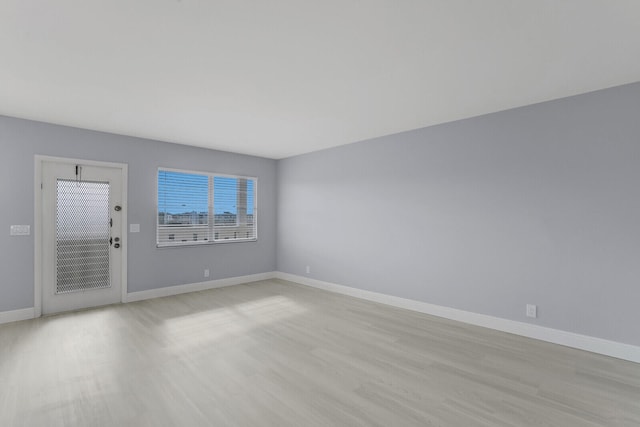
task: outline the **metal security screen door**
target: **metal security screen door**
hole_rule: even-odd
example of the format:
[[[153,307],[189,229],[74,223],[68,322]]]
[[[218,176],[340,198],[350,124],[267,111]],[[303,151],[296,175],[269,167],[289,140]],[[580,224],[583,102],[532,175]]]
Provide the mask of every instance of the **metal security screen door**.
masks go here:
[[[111,287],[109,266],[110,250],[110,217],[109,200],[110,186],[109,182],[89,182],[78,180],[57,179],[56,192],[56,233],[57,279],[55,293],[59,294],[92,289]]]
[[[42,162],[42,255],[43,261],[42,284],[42,312],[46,314],[120,302],[121,298],[122,235],[122,169],[71,162],[51,162]]]

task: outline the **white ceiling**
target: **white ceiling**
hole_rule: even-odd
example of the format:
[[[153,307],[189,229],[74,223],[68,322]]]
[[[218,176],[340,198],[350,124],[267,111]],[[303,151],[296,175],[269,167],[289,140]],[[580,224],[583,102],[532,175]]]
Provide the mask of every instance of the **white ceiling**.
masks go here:
[[[329,147],[640,80],[640,0],[369,0],[266,0],[1,0],[0,5],[0,114],[135,136],[275,158],[281,158]]]

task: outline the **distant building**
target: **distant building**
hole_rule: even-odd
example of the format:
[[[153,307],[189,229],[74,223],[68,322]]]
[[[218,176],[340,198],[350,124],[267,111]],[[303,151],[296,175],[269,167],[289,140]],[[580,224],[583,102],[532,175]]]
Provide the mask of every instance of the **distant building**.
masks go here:
[[[208,212],[199,212],[191,211],[193,212],[175,213],[158,212],[158,224],[163,225],[204,225],[208,224]],[[238,217],[235,213],[227,212],[214,215],[214,224],[220,226],[237,226]],[[254,221],[254,214],[247,214],[246,219],[247,225],[253,225]]]

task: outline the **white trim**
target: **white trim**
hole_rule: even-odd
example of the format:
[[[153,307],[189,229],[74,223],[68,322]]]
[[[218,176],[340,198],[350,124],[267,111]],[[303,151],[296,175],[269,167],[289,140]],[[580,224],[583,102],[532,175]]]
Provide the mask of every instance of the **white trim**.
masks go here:
[[[42,190],[42,167],[44,162],[53,162],[84,165],[118,169],[121,170],[122,185],[120,202],[123,209],[122,216],[122,235],[121,290],[121,302],[125,302],[128,290],[127,254],[128,250],[128,164],[81,159],[67,158],[35,154],[34,159],[34,279],[34,298],[33,317],[40,317],[42,313]]]
[[[43,163],[48,158],[38,155],[34,155],[34,171],[35,175],[34,182],[34,317],[40,317],[42,313],[42,223],[42,167]]]
[[[634,362],[640,363],[640,346],[637,346],[550,328],[456,309],[360,289],[281,272],[275,272],[276,278],[295,282],[299,284],[388,305],[432,315],[522,336],[587,351]]]
[[[276,272],[268,272],[250,275],[240,276],[197,283],[185,284],[130,293],[123,296],[123,302],[132,302],[161,297],[176,295],[204,290],[224,287],[272,279],[276,277]],[[41,312],[36,315],[35,307],[0,312],[0,324],[36,318],[41,316]]]
[[[258,281],[272,279],[276,277],[276,272],[258,273],[257,274],[220,279],[202,282],[178,285],[129,293],[126,297],[126,302],[131,302],[149,299],[176,295],[186,293],[230,286]]]
[[[20,309],[16,310],[0,312],[0,324],[18,321],[32,319],[35,317],[35,310],[32,306],[31,308]]]
[[[129,233],[128,216],[128,164],[124,163],[120,164],[121,172],[121,181],[122,185],[121,194],[121,205],[123,209],[121,216],[122,227],[121,236],[122,247],[121,272],[121,302],[126,302],[126,298],[128,291],[128,237]]]

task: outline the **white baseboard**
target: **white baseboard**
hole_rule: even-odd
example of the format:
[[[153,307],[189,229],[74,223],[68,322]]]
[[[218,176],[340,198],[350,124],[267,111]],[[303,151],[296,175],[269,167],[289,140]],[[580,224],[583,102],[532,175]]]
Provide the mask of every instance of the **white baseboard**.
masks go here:
[[[124,302],[131,302],[155,298],[175,295],[192,292],[223,287],[275,278],[276,272],[258,273],[257,274],[214,280],[203,282],[172,286],[136,292],[128,293]],[[32,306],[31,308],[0,312],[0,324],[35,318],[35,310]]]
[[[640,363],[640,347],[632,345],[545,327],[466,311],[399,297],[359,289],[282,272],[275,272],[276,278],[291,281],[304,285],[367,300],[471,324],[565,346],[639,363]]]
[[[0,324],[18,321],[32,319],[35,317],[35,312],[33,307],[29,308],[15,310],[0,312]]]
[[[128,293],[125,302],[131,302],[149,299],[205,290],[230,286],[263,280],[271,279],[275,277],[275,272],[266,272],[257,274],[214,280],[203,282],[179,285]]]

